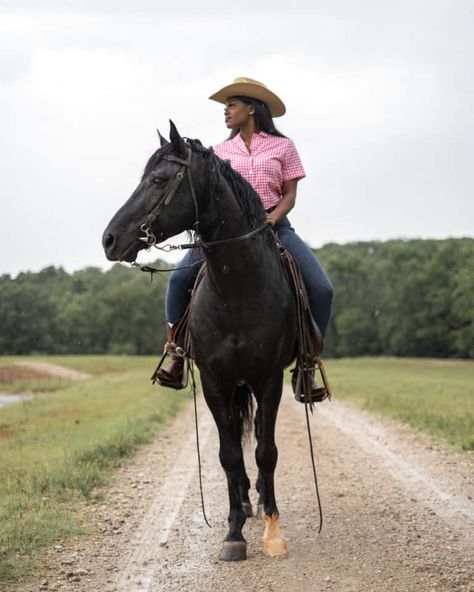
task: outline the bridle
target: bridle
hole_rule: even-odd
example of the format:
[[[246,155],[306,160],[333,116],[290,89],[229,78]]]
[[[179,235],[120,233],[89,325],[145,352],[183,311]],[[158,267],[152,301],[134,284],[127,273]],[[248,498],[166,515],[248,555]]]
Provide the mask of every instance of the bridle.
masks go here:
[[[151,228],[152,225],[161,213],[165,206],[169,205],[185,176],[187,171],[189,185],[193,201],[195,213],[195,221],[193,226],[197,233],[199,233],[199,212],[197,200],[192,179],[190,167],[192,159],[192,149],[188,146],[188,154],[186,160],[180,158],[173,155],[164,155],[164,159],[172,162],[176,162],[182,165],[180,169],[176,174],[174,180],[166,193],[162,197],[154,208],[148,214],[145,221],[139,228],[146,235],[138,240],[145,242],[149,248],[155,246],[157,241],[156,237]]]
[[[174,249],[207,248],[217,245],[222,245],[248,239],[265,229],[269,228],[266,223],[259,227],[245,234],[235,237],[207,242],[200,240],[190,244],[184,244],[175,246],[171,245],[164,247],[158,247],[156,237],[152,230],[152,226],[163,210],[165,206],[169,205],[185,176],[187,172],[188,181],[194,207],[195,221],[192,226],[198,236],[200,223],[199,216],[199,209],[191,173],[192,151],[191,146],[188,146],[188,151],[187,158],[183,159],[170,154],[163,156],[165,160],[181,164],[181,166],[168,190],[160,199],[154,208],[148,213],[144,223],[139,227],[145,236],[137,239],[147,244],[148,249],[153,247],[167,251]]]

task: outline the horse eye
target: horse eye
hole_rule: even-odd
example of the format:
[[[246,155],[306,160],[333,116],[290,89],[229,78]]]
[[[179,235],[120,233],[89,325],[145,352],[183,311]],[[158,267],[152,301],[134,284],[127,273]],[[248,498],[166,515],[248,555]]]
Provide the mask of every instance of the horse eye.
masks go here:
[[[157,176],[153,177],[152,182],[157,185],[163,185],[166,181],[167,180],[162,177]]]

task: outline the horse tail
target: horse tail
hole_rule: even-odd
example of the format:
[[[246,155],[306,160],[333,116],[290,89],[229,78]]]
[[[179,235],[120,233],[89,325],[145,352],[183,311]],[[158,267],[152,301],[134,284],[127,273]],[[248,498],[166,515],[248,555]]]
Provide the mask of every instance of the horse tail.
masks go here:
[[[235,428],[241,440],[247,438],[251,433],[253,429],[253,424],[254,408],[252,391],[246,383],[242,383],[237,386],[234,392],[232,404],[234,429]]]

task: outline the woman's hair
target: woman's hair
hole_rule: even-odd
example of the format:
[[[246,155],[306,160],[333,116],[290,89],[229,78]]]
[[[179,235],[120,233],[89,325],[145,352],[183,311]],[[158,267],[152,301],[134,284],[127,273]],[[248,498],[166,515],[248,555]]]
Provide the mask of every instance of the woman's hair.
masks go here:
[[[256,130],[260,132],[265,132],[272,135],[281,137],[285,137],[275,126],[270,111],[265,103],[256,99],[244,96],[237,96],[229,97],[234,98],[239,100],[246,104],[254,107],[254,118]],[[239,128],[231,129],[229,139],[231,139],[239,133]]]

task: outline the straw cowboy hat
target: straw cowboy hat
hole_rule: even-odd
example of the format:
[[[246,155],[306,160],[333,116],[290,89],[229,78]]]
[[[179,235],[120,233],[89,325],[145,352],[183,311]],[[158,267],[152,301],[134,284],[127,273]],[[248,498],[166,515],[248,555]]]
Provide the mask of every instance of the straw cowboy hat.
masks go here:
[[[243,96],[256,99],[265,103],[269,109],[272,117],[279,117],[285,114],[286,108],[284,104],[278,96],[271,91],[262,83],[256,80],[244,77],[237,77],[232,84],[224,87],[209,97],[209,99],[225,104],[229,97],[238,96]]]

